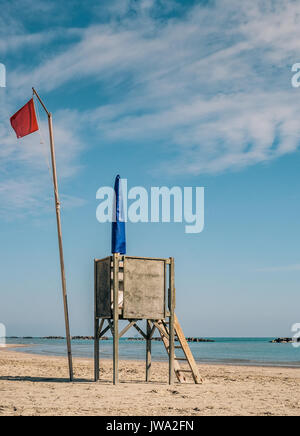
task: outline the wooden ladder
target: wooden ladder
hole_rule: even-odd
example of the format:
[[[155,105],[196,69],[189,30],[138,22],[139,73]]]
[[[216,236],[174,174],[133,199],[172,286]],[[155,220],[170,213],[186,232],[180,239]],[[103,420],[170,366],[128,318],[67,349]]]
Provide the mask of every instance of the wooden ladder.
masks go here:
[[[196,384],[199,384],[203,382],[203,380],[200,375],[197,365],[194,358],[184,334],[181,327],[176,315],[175,313],[174,319],[174,323],[175,337],[180,345],[176,345],[174,349],[181,349],[184,353],[185,357],[177,357],[175,352],[174,369],[177,378],[180,383],[186,383],[187,381],[185,373],[191,373],[193,379]],[[167,324],[164,320],[160,320],[155,323],[158,329],[168,354],[169,354],[169,329]],[[190,370],[182,369],[180,365],[179,361],[185,361],[189,364]]]

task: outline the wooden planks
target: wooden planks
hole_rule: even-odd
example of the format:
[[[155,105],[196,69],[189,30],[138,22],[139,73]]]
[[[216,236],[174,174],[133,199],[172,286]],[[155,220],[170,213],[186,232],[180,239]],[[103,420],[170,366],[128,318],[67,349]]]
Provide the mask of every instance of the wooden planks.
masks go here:
[[[128,257],[115,254],[111,257],[95,261],[95,342],[94,346],[95,362],[95,380],[99,380],[99,339],[110,329],[113,336],[113,383],[117,384],[119,380],[118,370],[119,366],[119,340],[131,327],[135,328],[146,341],[146,381],[151,381],[151,341],[157,328],[169,356],[169,384],[174,384],[174,373],[180,383],[188,382],[184,373],[190,373],[193,377],[195,383],[202,383],[198,368],[175,313],[176,300],[175,295],[175,269],[174,258],[163,259]],[[119,334],[119,318],[129,320],[128,324]],[[146,319],[146,334],[136,323],[141,319]],[[119,307],[120,292],[124,291],[124,304],[123,309]],[[191,369],[181,369],[179,361],[186,361]],[[183,350],[185,357],[176,357],[175,352],[179,348]],[[180,345],[175,345],[176,334]],[[108,326],[103,329],[105,318]],[[170,322],[165,321],[167,316]],[[168,299],[166,295],[168,289]]]
[[[109,318],[112,316],[111,303],[111,262],[110,257],[100,260],[95,261],[95,282],[96,302],[95,300],[96,308],[96,316],[99,318]]]
[[[137,259],[125,257],[124,260],[124,300],[123,317],[126,319],[134,318],[139,319],[161,319],[165,317],[165,261],[146,259]]]

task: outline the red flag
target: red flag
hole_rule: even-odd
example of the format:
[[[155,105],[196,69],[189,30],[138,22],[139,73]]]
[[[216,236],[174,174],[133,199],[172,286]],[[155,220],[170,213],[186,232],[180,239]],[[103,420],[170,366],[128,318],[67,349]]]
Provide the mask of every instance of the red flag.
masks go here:
[[[40,129],[38,126],[33,98],[16,113],[12,116],[10,120],[12,128],[16,131],[17,138],[21,138],[30,134]]]

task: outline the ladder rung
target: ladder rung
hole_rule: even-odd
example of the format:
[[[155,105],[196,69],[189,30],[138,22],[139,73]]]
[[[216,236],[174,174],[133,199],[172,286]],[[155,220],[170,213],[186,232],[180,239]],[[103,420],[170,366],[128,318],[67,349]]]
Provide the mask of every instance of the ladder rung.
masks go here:
[[[159,320],[155,323],[158,328],[161,337],[168,354],[170,357],[170,330],[172,334],[172,336],[178,345],[172,344],[172,350],[178,349],[185,353],[180,355],[185,357],[178,357],[174,354],[174,368],[178,381],[186,384],[188,377],[185,376],[185,373],[192,375],[195,383],[199,383],[203,381],[198,373],[198,369],[194,360],[193,355],[189,356],[190,353],[189,346],[185,338],[175,314],[174,330],[170,329],[171,325],[169,321]],[[181,369],[179,361],[185,362],[189,365],[190,369]]]

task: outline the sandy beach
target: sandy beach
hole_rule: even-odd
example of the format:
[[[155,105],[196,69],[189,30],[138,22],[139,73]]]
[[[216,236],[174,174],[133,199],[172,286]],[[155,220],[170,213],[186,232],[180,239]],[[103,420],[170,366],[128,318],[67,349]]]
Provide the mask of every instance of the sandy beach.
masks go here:
[[[14,351],[9,348],[0,348],[0,415],[30,416],[47,415],[98,415],[113,416],[140,415],[163,416],[182,415],[196,416],[203,415],[300,415],[300,369],[248,367],[216,365],[200,365],[200,371],[205,380],[202,385],[176,383],[171,387],[167,384],[168,376],[168,365],[163,362],[153,362],[153,381],[149,383],[144,382],[145,366],[143,361],[120,361],[120,383],[117,387],[112,385],[112,362],[108,360],[101,360],[101,380],[98,384],[93,383],[93,361],[89,359],[74,359],[74,365],[76,382],[70,384],[67,380],[68,372],[66,359],[59,357],[38,356]]]

